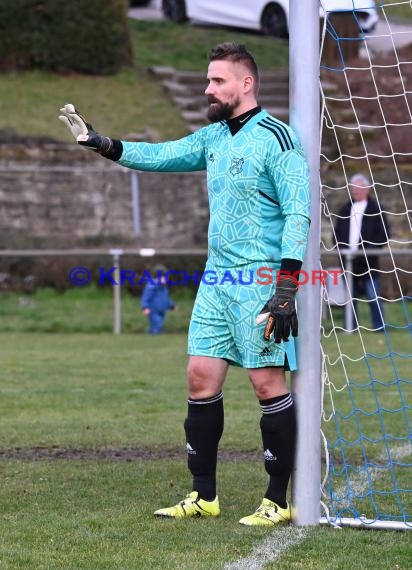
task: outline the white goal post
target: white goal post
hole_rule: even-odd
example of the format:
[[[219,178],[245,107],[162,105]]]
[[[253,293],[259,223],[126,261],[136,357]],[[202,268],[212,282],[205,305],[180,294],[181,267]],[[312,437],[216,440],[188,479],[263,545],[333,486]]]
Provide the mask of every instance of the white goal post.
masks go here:
[[[339,285],[347,290],[338,300],[325,285],[318,283],[300,288],[298,303],[300,329],[298,341],[299,371],[291,378],[298,413],[298,446],[292,485],[293,503],[296,510],[295,523],[299,525],[328,524],[358,528],[412,530],[412,382],[411,378],[412,230],[410,215],[412,203],[412,26],[395,23],[398,13],[412,16],[412,4],[405,0],[380,0],[375,4],[379,18],[377,27],[366,34],[362,28],[361,11],[371,5],[368,0],[351,0],[345,2],[346,29],[338,29],[339,16],[326,13],[320,20],[321,0],[290,0],[290,122],[303,144],[311,173],[312,219],[309,244],[304,266],[307,272],[339,267],[343,273]],[[385,244],[364,236],[361,229],[356,253],[345,254],[344,243],[336,234],[336,224],[346,216],[341,209],[342,204],[352,202],[352,176],[361,172],[369,182],[369,195],[378,209],[362,217],[377,216],[382,220],[386,234]],[[367,249],[366,266],[362,273],[351,261]],[[379,311],[384,327],[373,325],[373,310]],[[380,258],[377,266],[369,262],[371,254]]]
[[[321,478],[320,447],[320,427],[321,375],[319,315],[320,305],[320,283],[312,286],[301,287],[298,297],[298,307],[300,328],[297,347],[298,353],[299,371],[293,374],[292,387],[296,400],[298,424],[297,451],[292,484],[293,503],[296,511],[295,523],[299,525],[314,525],[319,523],[320,513],[320,492]],[[319,168],[320,136],[319,56],[319,0],[290,0],[289,36],[290,102],[290,123],[300,139],[308,161],[310,172],[311,202],[311,218],[310,239],[304,263],[303,270],[310,272],[320,268],[320,209]]]

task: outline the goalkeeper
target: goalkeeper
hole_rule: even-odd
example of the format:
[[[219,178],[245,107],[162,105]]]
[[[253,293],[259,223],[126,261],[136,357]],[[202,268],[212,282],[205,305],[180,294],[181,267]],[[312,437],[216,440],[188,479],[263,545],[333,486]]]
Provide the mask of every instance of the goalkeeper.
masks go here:
[[[136,143],[116,140],[97,134],[70,103],[63,107],[59,118],[68,126],[79,144],[129,168],[145,171],[180,172],[207,170],[210,217],[206,268],[222,278],[229,269],[232,275],[249,274],[254,276],[253,284],[246,284],[219,278],[216,286],[201,282],[193,309],[188,336],[188,411],[184,425],[187,443],[188,465],[193,480],[191,492],[179,504],[157,510],[154,515],[175,518],[220,515],[216,484],[217,451],[224,425],[223,388],[229,365],[237,365],[246,369],[261,410],[260,426],[263,445],[263,460],[269,479],[262,503],[253,514],[241,518],[240,523],[251,526],[270,526],[291,521],[291,511],[287,499],[287,489],[294,461],[296,430],[295,406],[287,385],[285,371],[296,369],[294,337],[299,333],[295,306],[296,284],[289,276],[300,270],[306,246],[309,226],[309,179],[308,168],[300,144],[291,128],[270,115],[257,104],[259,74],[255,60],[242,44],[222,43],[210,51],[205,94],[207,98],[209,125],[179,140],[160,143]],[[282,271],[284,278],[269,285],[258,284],[257,271],[263,267]]]

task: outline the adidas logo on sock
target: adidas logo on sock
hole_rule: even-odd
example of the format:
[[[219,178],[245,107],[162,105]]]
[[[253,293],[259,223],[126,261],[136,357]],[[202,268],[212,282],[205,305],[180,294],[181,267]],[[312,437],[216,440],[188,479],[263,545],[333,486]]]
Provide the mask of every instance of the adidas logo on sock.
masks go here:
[[[264,459],[267,461],[276,461],[277,459],[277,457],[273,455],[269,449],[266,449],[264,452]]]
[[[191,447],[190,443],[187,443],[186,445],[186,449],[189,455],[190,454],[196,455],[196,450],[195,450]]]

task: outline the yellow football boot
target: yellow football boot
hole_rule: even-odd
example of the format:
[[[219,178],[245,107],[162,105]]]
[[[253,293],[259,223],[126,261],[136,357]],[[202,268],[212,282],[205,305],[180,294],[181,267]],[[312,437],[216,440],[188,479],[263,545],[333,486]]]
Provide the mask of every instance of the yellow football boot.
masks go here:
[[[210,516],[215,517],[219,516],[220,512],[219,501],[217,496],[213,501],[208,501],[198,498],[198,491],[192,491],[185,499],[174,506],[156,510],[154,515],[160,517],[180,518],[191,517],[205,517]]]
[[[264,498],[261,504],[253,514],[240,519],[239,523],[248,526],[273,526],[279,524],[288,524],[291,520],[291,510],[289,505],[285,508],[283,508],[268,499]]]

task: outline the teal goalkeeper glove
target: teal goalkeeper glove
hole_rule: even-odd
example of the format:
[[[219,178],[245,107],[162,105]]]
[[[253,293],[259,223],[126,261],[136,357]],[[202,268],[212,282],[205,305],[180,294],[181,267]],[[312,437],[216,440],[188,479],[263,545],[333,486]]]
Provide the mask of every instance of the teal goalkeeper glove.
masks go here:
[[[285,278],[280,281],[273,296],[264,306],[256,319],[256,324],[260,324],[267,320],[264,332],[264,339],[268,342],[273,332],[275,342],[287,341],[291,333],[293,337],[298,336],[298,319],[297,319],[295,298],[298,287],[292,278]]]
[[[68,127],[79,145],[84,146],[86,149],[95,151],[105,157],[113,148],[113,141],[108,137],[103,136],[94,131],[93,127],[88,123],[85,120],[75,108],[72,104],[65,104],[60,110],[61,114],[58,118]]]

